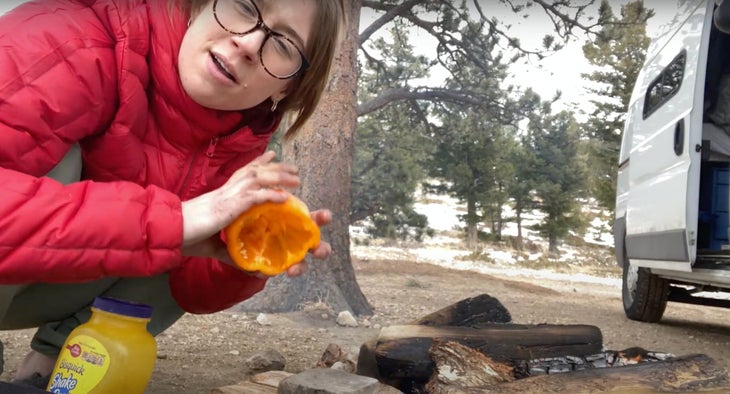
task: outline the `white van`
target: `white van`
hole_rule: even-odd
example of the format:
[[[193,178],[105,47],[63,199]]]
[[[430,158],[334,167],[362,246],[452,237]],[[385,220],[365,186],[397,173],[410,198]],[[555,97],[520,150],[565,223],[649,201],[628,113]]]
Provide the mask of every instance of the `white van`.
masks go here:
[[[623,133],[618,172],[614,234],[617,261],[623,268],[623,303],[626,314],[630,319],[651,322],[660,321],[668,301],[725,307],[730,307],[730,251],[728,215],[730,202],[730,36],[722,31],[730,32],[721,22],[725,7],[730,8],[730,0],[716,8],[716,0],[681,0],[662,3],[663,7],[677,7],[672,20],[650,45],[644,66],[636,80]]]

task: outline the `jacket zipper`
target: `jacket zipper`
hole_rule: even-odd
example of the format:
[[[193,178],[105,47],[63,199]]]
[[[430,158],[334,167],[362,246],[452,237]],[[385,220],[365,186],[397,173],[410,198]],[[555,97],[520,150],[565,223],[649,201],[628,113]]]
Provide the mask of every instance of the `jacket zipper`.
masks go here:
[[[201,169],[200,176],[200,183],[203,187],[207,185],[207,180],[205,174],[211,160],[215,155],[216,146],[220,140],[227,139],[239,132],[235,130],[235,132],[211,138],[205,151],[205,160]],[[203,149],[203,147],[197,147],[188,163],[188,168],[178,190],[178,194],[184,199],[186,197],[181,194],[189,182],[190,175],[198,157]],[[189,192],[185,194],[189,194]]]
[[[199,146],[193,153],[188,161],[187,169],[184,176],[181,181],[177,193],[183,201],[186,199],[186,195],[183,195],[183,191],[186,190],[186,186],[188,182],[189,177],[195,162],[198,155],[201,150]]]
[[[214,157],[215,153],[215,149],[217,144],[219,140],[218,136],[212,138],[209,142],[208,147],[205,154],[206,158],[201,170],[201,178],[200,183],[203,187],[207,185],[207,178],[205,174],[210,163],[210,160]]]

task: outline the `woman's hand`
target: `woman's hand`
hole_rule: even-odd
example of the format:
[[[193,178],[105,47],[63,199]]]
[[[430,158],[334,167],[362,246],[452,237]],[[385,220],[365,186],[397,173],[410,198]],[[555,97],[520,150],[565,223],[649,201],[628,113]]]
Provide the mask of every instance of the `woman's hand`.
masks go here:
[[[287,198],[289,193],[281,189],[297,188],[300,182],[297,168],[291,165],[271,162],[275,156],[274,152],[266,152],[233,174],[229,180],[219,188],[203,195],[182,203],[183,221],[183,255],[213,258],[230,265],[236,267],[229,255],[225,244],[220,237],[220,231],[242,213],[254,206],[267,201],[283,203]],[[311,217],[320,228],[331,223],[331,212],[327,210],[311,211]],[[311,256],[317,259],[327,259],[331,253],[331,245],[326,242],[322,242],[310,251]],[[293,277],[301,275],[306,271],[307,265],[306,260],[292,266],[286,271],[287,275]],[[253,271],[252,274],[262,278],[267,276]]]
[[[217,234],[205,240],[183,248],[183,255],[188,256],[211,257],[237,268],[235,264],[228,253],[227,248],[225,244]],[[318,246],[309,251],[312,257],[319,259],[325,259],[329,257],[332,251],[331,246],[328,242],[321,242]],[[319,210],[311,212],[311,217],[319,227],[327,225],[331,222],[331,212],[328,210]],[[299,276],[305,273],[307,268],[307,262],[304,260],[288,268],[286,272],[287,276],[294,277]],[[263,273],[244,271],[260,278],[268,278]]]
[[[310,254],[317,259],[325,259],[329,257],[332,251],[331,246],[328,242],[321,242],[318,246],[310,250]],[[327,225],[331,222],[331,212],[328,210],[319,210],[311,212],[311,217],[319,227]],[[299,276],[305,273],[308,265],[304,259],[303,261],[292,266],[286,271],[286,274],[291,277]]]
[[[183,228],[183,254],[192,253],[197,256],[204,255],[217,258],[218,256],[208,254],[213,252],[199,244],[217,234],[243,212],[254,206],[268,201],[280,203],[285,201],[287,197],[287,192],[281,189],[291,189],[299,186],[300,180],[297,167],[288,164],[273,162],[275,152],[269,151],[258,157],[234,173],[225,184],[218,188],[188,201],[182,202]],[[195,245],[199,246],[203,250],[196,251]]]

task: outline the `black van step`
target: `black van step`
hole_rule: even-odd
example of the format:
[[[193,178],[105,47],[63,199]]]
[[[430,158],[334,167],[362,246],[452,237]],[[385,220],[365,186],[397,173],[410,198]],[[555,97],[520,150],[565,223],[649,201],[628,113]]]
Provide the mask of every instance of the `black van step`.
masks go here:
[[[693,296],[691,292],[684,288],[672,286],[670,286],[670,292],[668,297],[668,301],[684,303],[698,305],[713,306],[715,307],[730,308],[730,300],[711,298]]]
[[[722,254],[704,254],[698,256],[696,262],[693,266],[693,268],[725,270],[730,270],[730,255]]]

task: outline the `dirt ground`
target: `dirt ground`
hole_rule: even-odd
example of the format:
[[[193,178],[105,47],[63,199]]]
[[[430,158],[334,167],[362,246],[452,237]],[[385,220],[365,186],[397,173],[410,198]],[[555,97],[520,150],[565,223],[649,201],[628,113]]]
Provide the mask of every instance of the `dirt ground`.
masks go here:
[[[651,350],[679,355],[702,353],[709,355],[730,370],[730,318],[727,310],[715,308],[670,303],[664,318],[659,324],[638,323],[626,319],[621,306],[620,289],[604,285],[576,284],[552,280],[479,274],[404,261],[354,261],[360,286],[375,310],[375,314],[356,328],[339,327],[335,322],[337,311],[329,312],[322,306],[311,306],[297,313],[270,315],[271,326],[262,326],[256,322],[256,315],[230,311],[205,316],[187,315],[165,333],[158,337],[158,360],[147,392],[156,394],[209,393],[212,388],[228,385],[244,380],[247,376],[244,360],[262,350],[275,349],[286,358],[286,371],[297,372],[314,366],[329,343],[338,344],[355,359],[361,343],[378,334],[380,327],[405,323],[462,299],[486,293],[499,299],[511,313],[515,323],[588,324],[598,326],[603,332],[605,348],[615,350],[638,346]],[[0,380],[8,380],[25,351],[32,330],[1,332],[0,337],[6,345],[5,354],[6,369]]]

